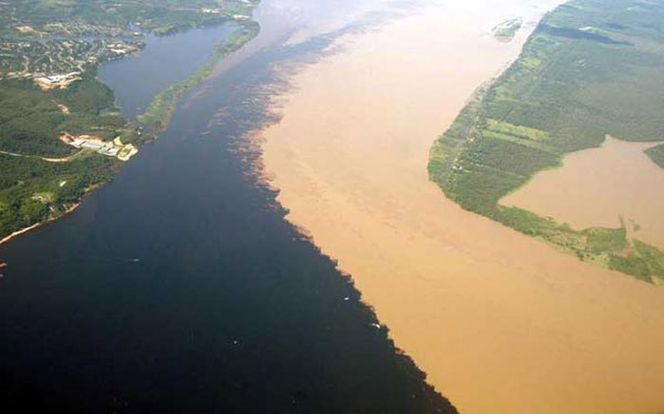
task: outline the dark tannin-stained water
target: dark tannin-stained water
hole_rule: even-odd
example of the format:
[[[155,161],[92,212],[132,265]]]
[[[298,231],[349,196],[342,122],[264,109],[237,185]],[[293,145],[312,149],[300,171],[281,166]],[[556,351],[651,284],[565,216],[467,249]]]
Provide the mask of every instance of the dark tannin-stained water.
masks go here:
[[[105,63],[99,70],[99,77],[114,90],[118,104],[122,109],[124,116],[135,117],[142,113],[155,95],[172,84],[182,80],[193,74],[213,54],[214,48],[235,28],[233,22],[220,25],[201,29],[194,29],[181,33],[163,36],[147,35],[144,41],[147,45],[145,49],[138,53],[124,58]]]
[[[40,412],[201,413],[414,413],[454,412],[448,402],[425,383],[422,373],[395,348],[349,280],[335,269],[335,264],[282,219],[285,212],[275,204],[275,193],[257,184],[251,172],[251,162],[257,155],[243,148],[244,134],[266,121],[264,111],[265,87],[274,81],[270,68],[273,62],[315,56],[331,38],[316,36],[296,46],[282,47],[283,41],[299,28],[269,30],[286,22],[298,22],[288,1],[266,1],[258,13],[265,31],[242,55],[182,101],[168,130],[127,164],[113,182],[89,195],[77,212],[0,246],[0,258],[9,264],[0,283],[0,409],[4,412]],[[119,103],[138,107],[148,101],[156,88],[147,86],[126,92],[117,86]],[[137,67],[113,63],[100,73],[114,84],[130,83]],[[147,49],[142,53],[158,62],[172,49],[164,46],[159,54]],[[144,83],[162,82],[164,77],[143,75]],[[163,41],[178,41],[178,35]]]

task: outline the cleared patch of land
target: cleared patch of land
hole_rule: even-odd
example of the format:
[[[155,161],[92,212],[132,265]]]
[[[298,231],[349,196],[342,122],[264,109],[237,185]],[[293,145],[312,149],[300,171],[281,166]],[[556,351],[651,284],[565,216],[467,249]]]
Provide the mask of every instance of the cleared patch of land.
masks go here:
[[[477,95],[476,99],[465,107],[454,123],[432,148],[429,166],[430,176],[443,190],[447,196],[465,209],[483,215],[529,235],[542,239],[588,262],[618,270],[651,283],[664,277],[664,251],[643,242],[625,244],[622,227],[595,227],[578,230],[520,208],[500,206],[499,200],[523,185],[538,171],[560,166],[564,155],[571,152],[599,146],[607,134],[629,141],[655,141],[664,139],[664,119],[661,115],[664,99],[664,5],[633,0],[602,1],[598,0],[576,0],[561,6],[545,17],[526,44],[520,57],[495,83]],[[654,149],[648,154],[656,161],[661,158],[661,149]],[[616,243],[605,243],[610,238]]]

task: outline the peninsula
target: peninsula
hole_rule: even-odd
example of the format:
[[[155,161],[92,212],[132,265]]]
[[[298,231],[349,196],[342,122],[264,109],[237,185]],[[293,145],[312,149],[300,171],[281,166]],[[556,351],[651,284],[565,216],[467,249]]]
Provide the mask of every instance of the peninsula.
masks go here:
[[[272,100],[280,121],[266,128],[258,138],[263,150],[264,175],[278,191],[277,199],[288,211],[286,218],[303,230],[324,253],[335,259],[390,331],[390,336],[427,374],[427,380],[454,403],[461,413],[616,414],[656,412],[664,406],[664,396],[655,385],[664,382],[664,302],[661,288],[609,269],[591,266],[540,241],[465,209],[446,197],[428,175],[429,150],[439,134],[451,126],[477,88],[495,78],[520,56],[524,43],[545,13],[556,8],[562,1],[508,0],[497,6],[494,0],[435,2],[421,0],[418,7],[401,13],[384,13],[396,17],[371,30],[350,32],[335,41],[334,52],[315,62],[305,61],[302,66],[283,65],[288,91],[279,82]],[[511,42],[497,40],[491,30],[501,23],[519,17],[524,23]]]
[[[151,140],[167,125],[173,106],[180,95],[206,77],[215,62],[243,45],[256,35],[259,26],[249,18],[258,0],[232,0],[221,2],[210,0],[176,0],[139,2],[102,0],[93,2],[79,0],[71,2],[4,2],[0,4],[0,158],[0,240],[4,241],[40,223],[58,218],[77,205],[84,193],[110,180],[124,162],[136,154],[141,144]],[[138,52],[145,46],[143,39],[146,34],[167,35],[194,28],[234,21],[236,31],[221,43],[205,65],[193,75],[159,94],[144,115],[135,120],[125,120],[116,106],[113,91],[96,77],[100,63]]]
[[[595,0],[576,0],[561,6],[544,18],[526,44],[518,60],[490,86],[478,92],[474,100],[466,106],[453,124],[433,146],[428,169],[430,176],[449,197],[465,209],[490,218],[519,231],[542,240],[589,263],[626,273],[646,282],[664,283],[664,251],[639,239],[639,233],[631,231],[626,223],[614,228],[600,227],[576,228],[518,207],[501,205],[500,200],[524,185],[541,170],[561,167],[565,154],[600,146],[608,135],[627,141],[652,142],[647,153],[660,167],[664,163],[663,154],[664,126],[660,112],[664,104],[664,26],[664,8],[659,4],[630,0],[607,1]],[[552,197],[548,203],[565,202]],[[591,212],[598,205],[585,207]],[[587,170],[594,168],[589,160]],[[631,202],[639,203],[638,195]]]

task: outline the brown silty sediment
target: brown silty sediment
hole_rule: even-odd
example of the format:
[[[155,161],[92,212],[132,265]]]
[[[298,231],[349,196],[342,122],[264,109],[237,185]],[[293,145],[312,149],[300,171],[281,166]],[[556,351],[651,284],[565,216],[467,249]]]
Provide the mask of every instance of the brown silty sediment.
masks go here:
[[[664,170],[652,161],[644,151],[658,143],[628,142],[608,137],[601,147],[580,151],[566,156],[561,168],[544,171],[538,174],[525,186],[501,200],[501,204],[521,207],[541,215],[553,217],[559,222],[567,223],[577,229],[592,227],[618,228],[623,224],[632,230],[631,236],[664,249],[664,222],[661,218],[664,207]]]
[[[380,30],[346,36],[340,40],[340,52],[304,68],[291,77],[292,91],[281,95],[274,104],[284,119],[260,133],[265,174],[279,191],[278,201],[290,210],[287,219],[307,231],[323,252],[338,260],[340,268],[351,274],[365,301],[373,306],[382,322],[388,325],[397,345],[411,355],[428,376],[428,380],[466,414],[557,414],[624,414],[656,412],[664,408],[664,289],[639,282],[625,275],[588,266],[544,244],[484,218],[464,211],[446,198],[427,176],[428,151],[433,142],[451,123],[475,89],[495,75],[518,55],[527,33],[523,30],[511,44],[498,43],[490,34],[491,27],[519,11],[529,16],[526,25],[559,2],[519,1],[502,2],[499,10],[488,0],[433,3],[417,12],[385,24]]]

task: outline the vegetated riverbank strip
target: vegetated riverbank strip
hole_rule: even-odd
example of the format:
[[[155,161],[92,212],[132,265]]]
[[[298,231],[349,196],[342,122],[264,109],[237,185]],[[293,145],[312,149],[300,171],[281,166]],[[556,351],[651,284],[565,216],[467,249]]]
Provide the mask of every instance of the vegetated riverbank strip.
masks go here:
[[[169,123],[174,109],[179,97],[210,75],[216,63],[220,60],[239,49],[255,37],[260,32],[260,26],[257,22],[250,20],[238,22],[236,28],[221,44],[217,46],[214,55],[190,77],[178,83],[172,85],[160,92],[150,103],[144,113],[137,117],[138,121],[149,127],[152,132],[156,134],[162,131]]]
[[[574,254],[581,260],[626,273],[647,282],[656,283],[664,279],[664,252],[637,239],[630,239],[625,226],[614,229],[593,227],[579,231],[520,208],[500,206],[499,200],[526,183],[537,171],[560,166],[564,154],[601,145],[607,134],[629,141],[661,141],[664,124],[658,111],[664,104],[664,53],[661,48],[664,38],[661,23],[664,18],[664,7],[630,0],[621,0],[607,4],[598,0],[579,0],[559,7],[545,17],[526,44],[518,60],[490,86],[479,92],[476,98],[462,111],[453,124],[434,145],[430,153],[429,174],[446,195],[465,209],[483,215],[531,236],[539,238],[566,252]],[[663,166],[664,146],[660,145],[646,152],[654,161]]]
[[[646,150],[646,154],[656,163],[661,167],[664,168],[664,144],[661,144]]]
[[[133,121],[124,119],[114,105],[114,93],[96,77],[96,67],[91,69],[81,80],[67,89],[46,91],[40,89],[27,80],[12,80],[4,81],[18,97],[35,111],[33,101],[40,102],[35,136],[45,136],[26,150],[31,154],[43,152],[47,157],[40,155],[21,156],[26,152],[19,146],[17,150],[0,152],[7,173],[5,179],[8,187],[0,190],[0,236],[3,243],[40,225],[59,218],[73,210],[70,206],[79,204],[85,194],[109,181],[120,169],[122,163],[116,159],[90,153],[72,152],[69,148],[52,147],[59,141],[51,140],[43,130],[60,132],[66,126],[69,131],[77,133],[90,133],[92,129],[100,138],[111,139],[120,136],[123,142],[139,145],[153,140],[167,125],[178,98],[208,76],[217,61],[240,48],[259,33],[259,23],[249,20],[240,20],[234,32],[217,47],[212,57],[190,77],[168,88],[156,97],[142,118],[152,125],[151,133],[143,134]],[[14,112],[23,113],[13,97],[7,104]],[[63,113],[60,106],[63,101],[71,111]],[[47,193],[49,197],[36,199],[35,194]],[[58,117],[58,121],[53,121],[52,113]],[[19,182],[18,186],[12,186],[10,182]],[[64,155],[57,159],[51,155]],[[30,180],[36,175],[37,180]]]
[[[96,67],[91,67],[80,80],[65,89],[43,90],[30,80],[5,79],[1,81],[0,106],[0,144],[1,148],[0,163],[3,172],[0,182],[0,239],[15,232],[61,216],[69,210],[69,206],[79,202],[81,198],[90,188],[108,181],[119,170],[121,163],[118,159],[76,149],[61,142],[57,137],[64,131],[69,131],[77,135],[88,134],[104,140],[110,140],[119,137],[125,142],[137,145],[147,139],[134,124],[123,118],[113,104],[114,100],[113,92],[96,78]],[[63,112],[60,106],[66,106],[69,111]]]
[[[73,211],[79,207],[81,202],[79,201],[68,206],[59,214],[50,216],[45,220],[41,222],[38,222],[32,225],[16,231],[6,236],[0,240],[0,244],[6,243],[12,239],[30,231],[52,221],[56,220],[62,216]],[[90,188],[87,192],[91,191]]]

